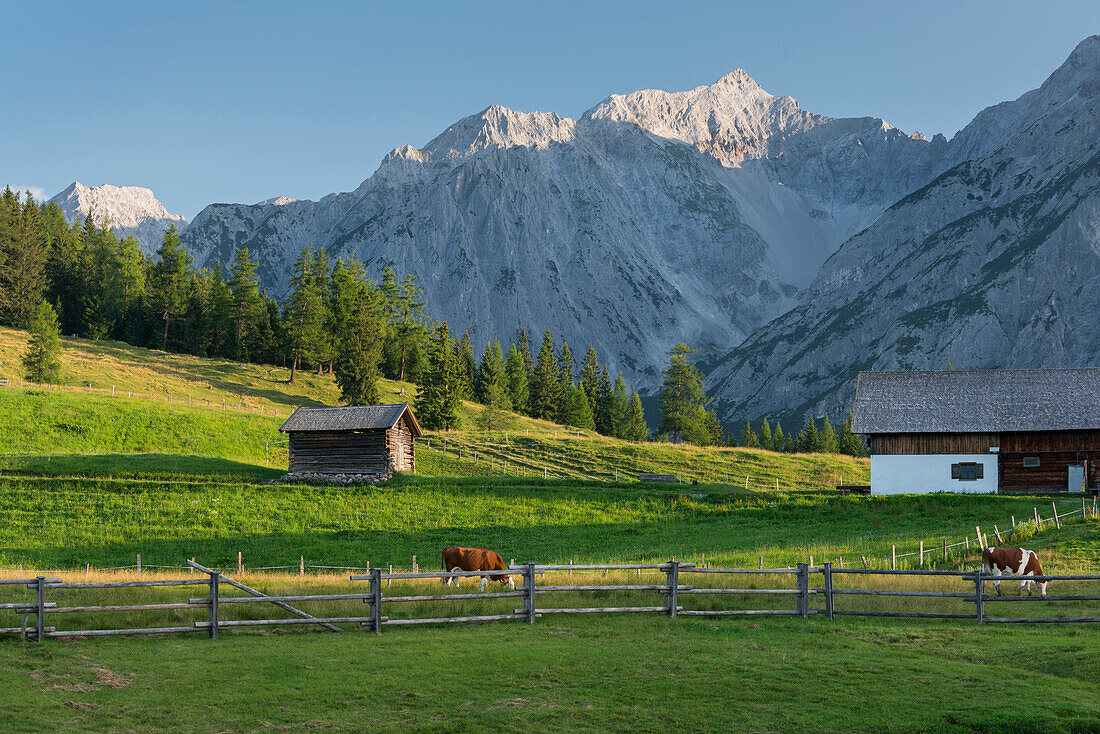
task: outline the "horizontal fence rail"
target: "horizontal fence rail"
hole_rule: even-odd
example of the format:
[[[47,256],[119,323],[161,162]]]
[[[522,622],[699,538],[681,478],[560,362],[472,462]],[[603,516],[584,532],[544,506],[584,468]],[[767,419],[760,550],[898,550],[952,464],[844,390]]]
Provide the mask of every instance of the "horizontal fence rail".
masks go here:
[[[351,582],[369,582],[367,590],[324,594],[266,594],[192,560],[187,565],[205,578],[94,582],[67,582],[60,578],[0,579],[0,586],[23,588],[28,599],[0,602],[0,611],[22,616],[22,624],[0,627],[0,634],[17,634],[30,639],[203,632],[216,639],[219,630],[250,627],[315,625],[334,632],[346,631],[337,625],[360,625],[380,634],[384,626],[522,621],[532,623],[545,614],[650,614],[701,617],[768,616],[826,617],[849,616],[945,619],[969,619],[981,623],[1100,623],[1089,602],[1100,602],[1100,591],[1081,586],[1100,581],[1100,574],[1050,574],[1039,576],[990,575],[979,569],[968,571],[835,568],[831,562],[815,566],[803,563],[794,568],[703,568],[690,563],[547,565],[524,563],[497,570],[388,573],[372,567],[369,574],[348,576]],[[67,629],[46,625],[47,617],[62,619],[55,615],[191,611],[203,616],[184,624]],[[205,587],[205,595],[145,603],[69,603],[45,596],[92,590],[113,590],[121,594],[143,588],[188,589]],[[513,590],[472,593],[409,593],[408,587],[392,596],[383,593],[387,581],[446,581],[476,577],[501,582],[507,577],[519,583]],[[387,604],[476,602],[520,598],[521,607],[483,613],[396,617],[384,613]],[[925,589],[836,587],[837,575],[854,581],[876,576],[900,580],[926,578],[962,587]],[[563,583],[573,571],[646,573],[664,578],[650,583]],[[1059,594],[1039,595],[1003,595],[987,588],[991,582],[1019,583],[1044,582],[1078,584]],[[1071,616],[993,616],[986,614],[985,604],[1022,602],[1029,608],[1049,609],[1068,606],[1081,612]],[[266,604],[293,616],[276,618],[227,619],[224,612]],[[903,606],[891,609],[836,608],[836,601],[886,597]],[[292,605],[344,603],[343,609],[315,615]],[[655,595],[661,603],[619,604],[616,595]],[[734,586],[700,585],[703,581],[719,582],[723,576],[737,579]],[[566,593],[571,603],[550,606],[545,600]],[[362,614],[349,613],[348,602],[365,603]],[[931,609],[908,606],[925,600],[940,607]],[[591,606],[575,602],[597,594]],[[545,574],[556,574],[544,582]]]

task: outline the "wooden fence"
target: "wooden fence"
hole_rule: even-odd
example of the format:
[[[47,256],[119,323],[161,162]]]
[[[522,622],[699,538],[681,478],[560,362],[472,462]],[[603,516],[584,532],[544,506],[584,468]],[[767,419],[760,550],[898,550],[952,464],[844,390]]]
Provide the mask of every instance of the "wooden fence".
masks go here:
[[[22,626],[0,627],[0,633],[12,633],[41,642],[48,638],[202,632],[216,639],[220,630],[256,626],[316,625],[335,632],[345,631],[338,625],[359,624],[380,634],[384,626],[515,621],[532,622],[546,614],[594,614],[647,613],[675,617],[768,616],[858,616],[911,618],[972,619],[980,623],[1100,623],[1100,616],[1027,617],[987,615],[986,604],[1046,602],[1046,607],[1100,601],[1100,593],[1035,596],[1005,596],[988,594],[988,582],[1020,583],[1021,578],[985,575],[982,571],[910,570],[835,568],[828,562],[816,568],[802,562],[795,568],[706,568],[673,560],[658,564],[548,565],[525,563],[499,571],[387,573],[376,567],[365,575],[350,575],[350,581],[368,581],[369,587],[361,593],[269,595],[191,560],[187,564],[206,578],[97,582],[67,582],[60,578],[4,579],[0,584],[24,586],[33,594],[26,600],[0,604],[0,610],[23,616]],[[205,610],[205,618],[187,625],[77,629],[60,629],[46,624],[49,616],[74,613],[149,612],[181,609]],[[205,595],[172,602],[59,606],[56,601],[47,601],[47,593],[56,590],[95,589],[128,589],[152,587],[205,587]],[[512,590],[467,593],[385,595],[384,586],[393,580],[459,579],[483,576],[498,580],[503,576],[517,577],[523,583]],[[385,608],[408,603],[461,602],[515,598],[522,605],[505,613],[403,617],[387,617]],[[859,597],[893,597],[904,603],[925,599],[956,600],[975,609],[968,612],[929,611],[909,608],[894,611],[839,607],[836,601]],[[877,576],[894,578],[931,577],[962,582],[959,590],[837,587],[836,578],[851,578]],[[589,592],[640,592],[657,596],[660,603],[610,606],[553,606],[548,599],[565,594],[582,598]],[[658,577],[658,583],[541,583],[547,573],[570,579],[573,572],[644,572]],[[294,604],[360,601],[367,605],[365,613],[324,616],[303,611]],[[289,613],[290,617],[233,619],[225,613],[239,605],[267,604]],[[703,584],[721,577],[744,578],[748,575],[769,582],[788,578],[794,585],[723,587]],[[686,599],[738,600],[747,606],[697,609],[684,607]],[[1027,577],[1032,581],[1099,581],[1100,573]],[[753,599],[792,599],[793,606],[747,605]],[[224,591],[244,592],[229,596]]]

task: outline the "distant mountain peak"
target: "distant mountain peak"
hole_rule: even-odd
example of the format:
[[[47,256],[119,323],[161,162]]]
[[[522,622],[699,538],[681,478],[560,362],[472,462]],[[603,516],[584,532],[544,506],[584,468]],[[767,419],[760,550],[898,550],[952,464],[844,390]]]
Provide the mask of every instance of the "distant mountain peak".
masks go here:
[[[545,148],[556,142],[566,142],[573,139],[576,122],[568,118],[563,118],[552,112],[519,112],[500,105],[494,104],[478,113],[463,118],[427,144],[421,151],[429,157],[457,157],[469,155],[486,149],[518,147]]]
[[[91,187],[75,181],[49,200],[58,204],[70,223],[79,222],[90,216],[98,227],[109,225],[121,238],[131,234],[140,242],[147,253],[156,250],[170,226],[175,225],[179,231],[186,227],[187,221],[183,216],[169,213],[149,188],[130,186],[117,186],[109,184]]]

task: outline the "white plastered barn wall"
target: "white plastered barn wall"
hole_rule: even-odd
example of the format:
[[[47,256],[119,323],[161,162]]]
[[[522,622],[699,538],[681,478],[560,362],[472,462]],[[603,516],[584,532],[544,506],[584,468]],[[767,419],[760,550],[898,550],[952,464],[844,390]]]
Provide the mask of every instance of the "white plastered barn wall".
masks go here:
[[[978,493],[995,493],[998,487],[997,454],[952,455],[948,454],[924,455],[905,455],[883,454],[871,456],[870,465],[871,492],[876,495],[897,494],[923,494],[937,492]],[[951,465],[965,462],[979,463],[983,465],[983,478],[975,480],[952,479]]]

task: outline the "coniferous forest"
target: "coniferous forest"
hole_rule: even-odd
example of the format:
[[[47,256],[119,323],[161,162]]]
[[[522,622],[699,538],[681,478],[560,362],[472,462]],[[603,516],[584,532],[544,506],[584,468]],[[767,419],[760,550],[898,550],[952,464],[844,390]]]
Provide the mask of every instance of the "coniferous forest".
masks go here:
[[[478,358],[467,332],[458,339],[447,324],[427,317],[423,292],[410,275],[400,277],[389,267],[374,281],[358,261],[331,260],[323,250],[306,248],[295,263],[288,296],[282,305],[260,288],[255,265],[247,250],[238,250],[228,268],[196,268],[174,227],[167,232],[154,257],[147,257],[134,237],[117,238],[110,226],[97,227],[90,217],[71,226],[56,203],[41,204],[8,188],[0,194],[0,324],[26,329],[42,319],[43,303],[54,310],[62,335],[125,341],[132,345],[215,358],[286,366],[293,382],[301,369],[332,374],[347,404],[376,403],[378,377],[418,384],[415,404],[423,426],[432,429],[457,427],[457,404],[465,398],[484,405],[478,427],[489,429],[505,426],[509,411],[633,441],[646,440],[650,435],[639,394],[602,362],[591,344],[579,362],[567,341],[556,343],[548,329],[536,345],[523,329],[505,349],[500,340],[492,340]],[[662,416],[658,436],[700,444],[734,444],[706,403],[701,377],[686,357],[692,351],[682,344],[672,351],[661,392]],[[747,424],[739,443],[782,451],[818,451],[863,454],[862,440],[850,433],[850,420],[836,433],[826,419],[820,430],[811,418],[796,436],[764,422],[759,435]]]

